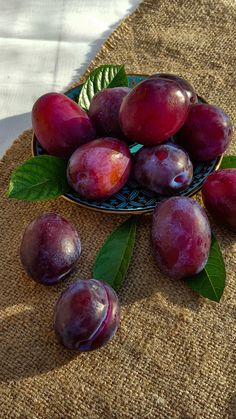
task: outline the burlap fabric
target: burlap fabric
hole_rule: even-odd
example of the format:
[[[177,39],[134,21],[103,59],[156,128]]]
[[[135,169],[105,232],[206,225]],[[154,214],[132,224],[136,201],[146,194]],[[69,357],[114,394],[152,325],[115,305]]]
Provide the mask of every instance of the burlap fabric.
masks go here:
[[[0,296],[1,338],[0,356],[1,374],[0,417],[5,418],[74,418],[79,419],[144,418],[176,418],[189,419],[236,418],[236,406],[235,348],[236,340],[236,257],[235,236],[213,225],[223,250],[227,271],[227,286],[220,305],[197,296],[181,282],[172,281],[160,274],[152,258],[149,236],[150,226],[150,217],[140,217],[136,244],[131,266],[124,285],[119,293],[122,306],[122,318],[120,330],[112,342],[102,350],[76,356],[63,348],[55,341],[52,325],[52,310],[60,291],[77,278],[89,278],[96,254],[109,232],[125,218],[86,211],[61,199],[45,203],[27,203],[6,199],[6,191],[10,174],[15,167],[31,155],[31,131],[26,131],[14,144],[1,161],[1,204],[0,208],[1,230],[0,260],[1,266],[1,292]],[[151,73],[161,71],[178,73],[191,80],[200,95],[225,109],[235,123],[235,78],[236,4],[234,0],[149,0],[142,3],[140,7],[117,28],[99,52],[89,69],[103,63],[125,63],[128,72]],[[45,211],[57,211],[76,225],[81,235],[83,252],[75,273],[63,284],[49,288],[38,285],[29,279],[22,269],[19,259],[18,250],[23,228],[35,217]],[[235,145],[231,145],[230,152],[236,153]]]

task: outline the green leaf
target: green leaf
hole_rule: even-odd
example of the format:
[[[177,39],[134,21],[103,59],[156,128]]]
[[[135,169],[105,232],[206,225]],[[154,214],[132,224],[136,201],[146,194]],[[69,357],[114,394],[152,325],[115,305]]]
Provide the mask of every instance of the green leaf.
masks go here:
[[[220,167],[220,169],[231,168],[236,168],[236,156],[233,156],[227,155],[223,157]]]
[[[131,217],[112,232],[103,245],[98,254],[93,267],[93,277],[104,281],[111,285],[115,290],[119,287],[123,281],[127,272],[133,251],[136,233],[136,217]]]
[[[91,72],[82,87],[79,97],[78,104],[86,110],[88,110],[90,105],[91,100],[95,93],[103,89],[107,88],[123,86],[128,86],[128,80],[127,76],[125,72],[124,65],[102,65]]]
[[[15,169],[11,176],[8,193],[8,197],[27,201],[46,200],[54,198],[70,190],[67,180],[66,173],[67,164],[64,160],[57,157],[46,155],[34,157],[26,161],[20,166]]]
[[[186,284],[192,289],[204,297],[214,301],[219,302],[224,290],[225,284],[226,275],[225,266],[222,254],[217,240],[212,233],[212,241],[209,255],[207,263],[202,271],[196,275],[190,277],[185,280]]]
[[[207,101],[203,98],[199,96],[198,97],[198,102],[207,104]]]

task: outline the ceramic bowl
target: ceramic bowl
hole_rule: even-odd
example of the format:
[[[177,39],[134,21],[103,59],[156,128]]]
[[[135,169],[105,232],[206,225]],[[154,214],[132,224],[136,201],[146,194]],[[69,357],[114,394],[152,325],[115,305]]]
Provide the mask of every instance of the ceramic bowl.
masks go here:
[[[118,192],[109,198],[101,201],[88,200],[80,196],[73,190],[63,195],[64,198],[85,208],[105,212],[119,214],[139,214],[152,212],[158,202],[166,198],[166,197],[142,188],[131,178],[124,187]],[[219,167],[221,162],[222,156],[220,156],[212,160],[204,162],[199,162],[194,165],[194,173],[192,182],[187,189],[175,194],[177,195],[188,196],[192,196],[200,190],[204,181],[208,175]],[[34,156],[41,155],[46,153],[40,145],[35,135],[33,135],[32,144],[32,151]],[[145,75],[128,75],[129,87],[133,87],[141,81],[149,77]],[[80,85],[65,92],[67,96],[74,100],[78,98],[82,85]],[[130,145],[130,150],[133,155],[142,147],[138,144]],[[203,102],[205,101],[200,98]]]

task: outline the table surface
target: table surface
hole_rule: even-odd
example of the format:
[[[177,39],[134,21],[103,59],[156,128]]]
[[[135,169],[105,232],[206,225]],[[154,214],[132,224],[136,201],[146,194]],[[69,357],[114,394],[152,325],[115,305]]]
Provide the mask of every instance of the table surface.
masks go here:
[[[20,133],[31,126],[31,113],[32,105],[39,96],[50,91],[63,91],[81,76],[103,43],[123,18],[133,11],[139,4],[141,0],[12,0],[8,1],[0,0],[0,129],[0,157]]]

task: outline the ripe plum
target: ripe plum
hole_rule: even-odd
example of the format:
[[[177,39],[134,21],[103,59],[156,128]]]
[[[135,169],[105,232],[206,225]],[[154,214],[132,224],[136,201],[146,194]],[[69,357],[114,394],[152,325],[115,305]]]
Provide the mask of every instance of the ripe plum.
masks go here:
[[[109,137],[104,137],[93,141],[78,148],[71,157],[68,164],[67,174],[68,180],[71,185],[80,195],[89,199],[104,199],[112,195],[122,188],[128,179],[131,169],[131,156],[128,146],[123,142],[117,139]]]
[[[80,280],[67,287],[65,291],[61,294],[56,304],[54,312],[54,325],[57,338],[67,348],[82,352],[96,349],[101,347],[108,343],[115,334],[119,325],[120,317],[120,308],[118,298],[114,290],[107,283],[93,279],[88,280]]]
[[[135,157],[134,170],[135,177],[138,183],[143,187],[160,194],[173,194],[178,191],[186,189],[191,183],[193,175],[193,166],[187,154],[179,147],[170,143],[168,143],[152,147],[144,147],[136,153]]]
[[[33,129],[39,142],[48,153],[63,158],[69,158],[72,153],[81,145],[95,138],[96,136],[95,130],[89,117],[85,111],[77,104],[72,100],[63,94],[57,93],[47,93],[39,98],[35,103],[32,110],[32,123]]]
[[[131,90],[130,88],[126,87],[117,87],[115,88],[108,88],[100,91],[96,93],[94,97],[92,98],[89,110],[89,115],[95,127],[98,134],[102,136],[106,136],[118,138],[125,140],[125,136],[122,132],[119,121],[119,112],[121,104],[124,98]]]
[[[177,132],[185,122],[189,111],[190,101],[184,89],[175,81],[162,78],[151,78],[143,81],[134,87],[129,94],[124,97],[120,109],[120,119],[121,129],[128,138],[144,145],[156,145],[164,141]]]
[[[172,197],[157,205],[153,215],[152,228],[152,239],[154,256],[161,271],[173,278],[177,279],[193,275],[199,273],[204,267],[207,261],[211,242],[211,232],[209,222],[204,210],[199,205],[197,202],[190,198],[182,197]]]
[[[20,248],[20,255],[23,266],[29,275],[36,281],[46,285],[51,285],[57,283],[66,277],[73,268],[81,253],[81,242],[77,231],[72,224],[57,214],[53,213],[45,213],[32,221],[26,228],[23,235]]]
[[[205,206],[210,213],[215,219],[218,223],[229,227],[234,231],[236,231],[236,169],[223,169],[212,173],[208,176],[203,185],[202,192],[203,201]]]
[[[221,109],[213,105],[197,103],[199,104],[192,105],[186,122],[177,134],[177,141],[189,154],[191,158],[197,161],[204,161],[216,158],[216,157],[225,152],[231,141],[233,133],[233,128],[230,120],[227,114]]]

